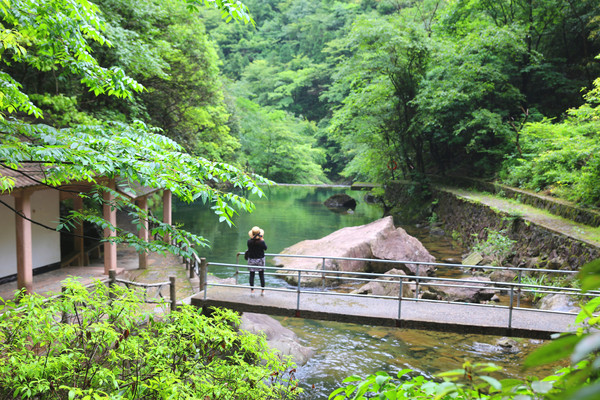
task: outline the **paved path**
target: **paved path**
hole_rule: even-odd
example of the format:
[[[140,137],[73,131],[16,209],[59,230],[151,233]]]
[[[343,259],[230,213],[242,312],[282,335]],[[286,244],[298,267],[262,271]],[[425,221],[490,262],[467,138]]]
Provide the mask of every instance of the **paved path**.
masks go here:
[[[168,282],[170,276],[176,276],[177,299],[181,300],[194,294],[194,290],[183,265],[174,255],[163,256],[155,253],[149,255],[148,268],[144,270],[138,269],[138,255],[133,249],[125,246],[118,246],[117,263],[120,273],[116,278],[144,283]],[[76,277],[85,285],[96,279],[105,279],[103,263],[94,261],[90,266],[80,267],[67,267],[58,269],[40,274],[34,275],[33,280],[34,292],[46,296],[52,295],[60,292],[61,282],[71,276]],[[7,300],[14,298],[14,294],[17,289],[17,281],[0,284],[0,298]],[[168,289],[164,295],[169,298]]]
[[[509,310],[505,308],[403,300],[401,306],[401,318],[398,319],[398,300],[374,298],[370,296],[353,297],[337,294],[325,295],[302,292],[300,296],[300,307],[297,311],[297,293],[274,288],[268,288],[264,297],[256,294],[252,297],[247,287],[208,287],[205,300],[203,291],[191,297],[191,304],[199,307],[208,306],[226,307],[241,312],[248,312],[372,325],[393,326],[405,328],[432,330],[459,333],[470,333],[544,339],[549,339],[551,334],[572,330],[576,315],[542,313],[538,310],[513,310],[511,330],[509,327]]]
[[[457,196],[484,204],[488,206],[508,213],[522,215],[522,219],[532,222],[549,230],[589,244],[596,247],[600,247],[600,228],[596,228],[569,220],[549,213],[538,208],[515,201],[484,193],[461,189],[444,187],[440,187],[440,189],[451,193]]]

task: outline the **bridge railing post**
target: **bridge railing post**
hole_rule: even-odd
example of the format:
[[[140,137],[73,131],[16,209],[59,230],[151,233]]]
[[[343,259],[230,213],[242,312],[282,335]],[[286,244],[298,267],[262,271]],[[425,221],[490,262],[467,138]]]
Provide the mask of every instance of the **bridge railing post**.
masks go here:
[[[513,308],[514,290],[514,286],[511,286],[510,291],[510,297],[509,312],[508,329],[512,329],[512,320]]]
[[[420,285],[419,287],[420,280],[418,275],[416,275],[415,290],[415,300],[418,300],[419,296],[419,295]],[[417,272],[418,274],[418,269]]]
[[[322,275],[322,289],[325,290],[325,273],[323,272]],[[322,261],[322,271],[324,271],[325,271],[325,258],[323,258]]]
[[[176,287],[176,277],[174,276],[169,276],[169,280],[170,286],[169,284],[170,292],[170,307],[171,311],[176,311],[177,309]]]
[[[399,283],[399,287],[398,306],[398,314],[397,318],[399,322],[401,319],[401,308],[403,293],[403,278],[400,278]]]
[[[61,316],[61,323],[67,323],[68,319],[68,315],[66,311],[62,311]],[[64,301],[65,297],[65,293],[67,289],[66,287],[61,285],[61,300]]]
[[[207,293],[207,263],[206,258],[201,258],[200,260],[199,275],[199,289],[201,292],[204,291],[204,298],[206,301]]]
[[[113,291],[115,286],[116,286],[116,272],[118,271],[112,269],[108,271],[109,279],[109,296],[111,299],[115,297],[115,295]]]
[[[300,302],[301,284],[301,272],[302,271],[298,270],[298,277],[297,282],[298,280],[297,289],[297,299],[296,312],[298,315],[300,307]]]
[[[517,307],[520,307],[521,287],[522,286],[519,286],[517,290]],[[519,270],[518,273],[518,283],[521,284],[522,282],[522,270]]]
[[[189,279],[195,278],[194,277],[195,270],[193,267],[193,263],[191,259],[189,258],[187,258],[186,261],[187,268],[189,268]]]
[[[240,254],[238,253],[236,256],[236,264],[234,275],[235,281],[235,285],[238,285],[239,269],[239,268],[237,265],[239,265],[239,258]]]

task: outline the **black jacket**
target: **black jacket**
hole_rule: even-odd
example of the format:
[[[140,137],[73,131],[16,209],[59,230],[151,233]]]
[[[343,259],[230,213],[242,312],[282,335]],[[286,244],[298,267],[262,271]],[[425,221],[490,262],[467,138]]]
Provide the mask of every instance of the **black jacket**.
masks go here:
[[[264,240],[260,239],[250,239],[247,241],[248,253],[248,258],[257,259],[263,258],[265,250],[267,250],[267,246]]]

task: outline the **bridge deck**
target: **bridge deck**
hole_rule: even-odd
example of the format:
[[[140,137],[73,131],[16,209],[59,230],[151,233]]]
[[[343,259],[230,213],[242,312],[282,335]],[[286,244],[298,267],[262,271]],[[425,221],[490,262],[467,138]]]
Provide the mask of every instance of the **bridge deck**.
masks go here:
[[[198,307],[211,306],[228,308],[241,312],[247,312],[354,323],[369,325],[394,326],[402,328],[431,330],[460,333],[469,333],[544,339],[549,339],[551,334],[574,330],[575,315],[547,313],[536,310],[513,310],[511,329],[509,329],[509,310],[505,308],[476,305],[469,305],[403,300],[401,306],[401,319],[398,320],[398,300],[374,298],[369,296],[353,297],[336,294],[327,295],[302,292],[298,311],[296,293],[280,291],[267,291],[264,297],[257,294],[251,297],[248,287],[216,287],[208,287],[206,301],[203,291],[191,298],[191,304]]]

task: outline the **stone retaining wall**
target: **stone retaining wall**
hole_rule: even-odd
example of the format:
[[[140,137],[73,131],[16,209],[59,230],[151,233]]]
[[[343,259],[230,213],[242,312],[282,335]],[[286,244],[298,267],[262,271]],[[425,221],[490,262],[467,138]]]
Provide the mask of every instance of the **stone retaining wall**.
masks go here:
[[[481,241],[486,238],[486,228],[498,231],[505,229],[511,239],[516,240],[516,255],[512,262],[513,266],[576,270],[586,263],[600,257],[600,248],[559,233],[525,221],[520,218],[515,219],[506,213],[495,210],[483,204],[456,197],[452,194],[441,190],[435,190],[434,196],[438,201],[435,211],[444,224],[447,231],[457,231],[466,245],[472,245],[476,239],[472,234],[476,233]]]
[[[441,181],[440,178],[432,178],[432,180],[442,183],[448,183],[448,179],[452,180],[452,183],[462,187],[472,187],[478,190],[497,194],[501,194],[508,198],[515,199],[522,203],[535,207],[576,222],[595,227],[600,226],[600,211],[580,207],[575,204],[564,200],[542,195],[529,191],[517,189],[496,183],[468,178],[463,178],[451,177],[453,178],[445,178],[445,181]]]

